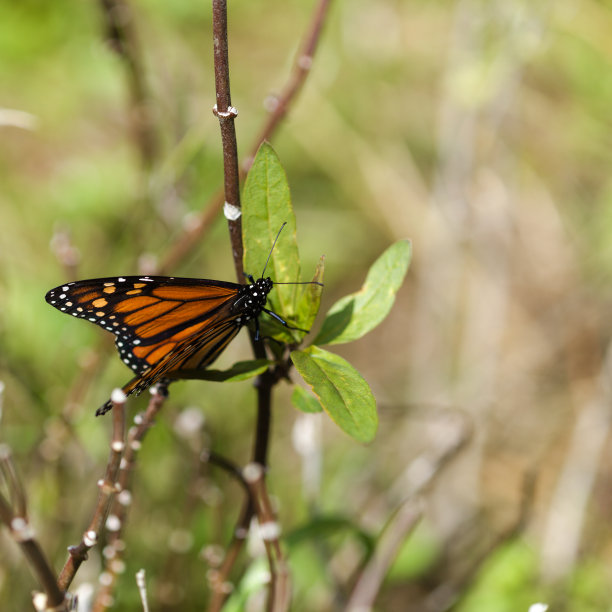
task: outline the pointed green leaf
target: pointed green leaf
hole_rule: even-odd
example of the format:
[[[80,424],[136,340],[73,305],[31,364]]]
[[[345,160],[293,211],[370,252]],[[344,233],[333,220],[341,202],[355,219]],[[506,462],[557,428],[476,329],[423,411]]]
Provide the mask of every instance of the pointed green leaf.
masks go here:
[[[264,267],[269,254],[270,260],[264,273],[275,282],[295,282],[300,280],[300,266],[296,235],[296,222],[292,207],[289,187],[286,175],[275,152],[269,144],[265,142],[259,148],[245,182],[242,197],[243,238],[244,254],[243,260],[245,273],[258,277],[263,274]],[[299,285],[277,285],[269,298],[270,308],[286,319],[291,319],[295,312],[295,300]],[[272,252],[272,246],[281,226],[286,223]]]
[[[411,243],[407,241],[398,241],[386,250],[376,261],[369,270],[364,284],[359,291],[344,297],[334,304],[327,314],[320,331],[312,344],[333,344],[350,342],[363,336],[377,326],[388,314],[394,302],[396,294],[404,280],[411,258]]]
[[[295,386],[292,395],[291,400],[294,406],[301,411],[307,413],[316,413],[322,411],[322,407],[319,401],[311,395],[304,389],[298,386]]]
[[[343,358],[312,345],[306,349],[292,352],[291,358],[297,370],[319,399],[323,408],[342,430],[359,442],[369,442],[374,438],[378,424],[375,400],[367,383],[359,373]]]
[[[300,326],[305,329],[310,330],[319,310],[323,286],[316,284],[303,285],[305,286],[297,307],[297,320]],[[312,279],[313,283],[322,283],[324,272],[324,256],[322,256],[316,268],[315,273]]]

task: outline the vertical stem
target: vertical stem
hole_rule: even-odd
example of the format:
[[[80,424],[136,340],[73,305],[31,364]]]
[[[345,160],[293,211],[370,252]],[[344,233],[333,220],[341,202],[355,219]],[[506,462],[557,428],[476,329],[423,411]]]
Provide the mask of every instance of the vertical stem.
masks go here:
[[[267,467],[267,458],[271,425],[271,389],[272,387],[271,376],[266,372],[259,376],[255,384],[257,391],[257,405],[258,409],[257,418],[257,429],[253,452],[253,461]]]
[[[234,122],[237,112],[231,105],[228,51],[227,26],[227,0],[212,0],[213,24],[214,58],[216,96],[215,114],[219,118],[223,151],[224,175],[224,186],[227,217],[235,267],[238,282],[242,282],[244,278],[243,264],[242,260],[243,254],[240,211],[239,170],[237,145]]]
[[[216,90],[216,103],[214,111],[219,120],[221,133],[223,152],[225,205],[224,210],[228,223],[234,262],[238,282],[243,282],[244,278],[239,182],[240,178],[237,145],[234,121],[238,112],[231,104],[227,28],[227,0],[212,0],[215,84]],[[271,392],[270,375],[262,374],[256,381],[258,400],[257,427],[253,452],[254,460],[265,466],[268,449],[271,414]],[[219,574],[222,583],[229,573],[244,542],[244,534],[247,530],[255,510],[251,500],[247,499],[244,504],[241,517],[238,523],[234,539]],[[212,611],[221,608],[225,595],[222,589],[213,589]],[[265,357],[265,352],[261,342],[255,342],[251,335],[252,346],[256,357]]]

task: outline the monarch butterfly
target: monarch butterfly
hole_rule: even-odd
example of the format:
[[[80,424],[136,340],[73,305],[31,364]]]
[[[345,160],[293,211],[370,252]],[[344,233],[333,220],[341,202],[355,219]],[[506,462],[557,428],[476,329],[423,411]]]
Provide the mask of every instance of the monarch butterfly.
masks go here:
[[[244,325],[254,319],[259,332],[258,317],[262,312],[266,312],[287,327],[293,329],[278,315],[265,307],[268,295],[274,284],[270,277],[263,277],[270,255],[260,278],[256,280],[249,275],[249,284],[202,279],[155,276],[132,276],[104,278],[71,282],[50,290],[45,298],[48,303],[66,314],[85,319],[116,335],[115,343],[121,358],[137,375],[121,388],[127,395],[140,393],[147,388],[179,370],[204,368],[217,358]],[[95,412],[98,417],[113,408],[110,399]]]

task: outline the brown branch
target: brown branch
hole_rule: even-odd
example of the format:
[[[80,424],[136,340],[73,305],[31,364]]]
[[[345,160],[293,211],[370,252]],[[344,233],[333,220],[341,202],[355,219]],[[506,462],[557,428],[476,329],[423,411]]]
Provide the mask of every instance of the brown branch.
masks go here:
[[[158,386],[152,388],[152,396],[144,413],[136,416],[134,420],[135,425],[128,430],[125,453],[117,477],[117,486],[119,493],[115,498],[109,517],[109,532],[107,545],[104,552],[105,558],[105,569],[106,579],[97,595],[92,608],[93,612],[101,612],[109,607],[113,603],[112,595],[118,576],[118,569],[121,565],[121,557],[123,553],[122,536],[126,525],[128,512],[131,501],[131,479],[135,466],[137,454],[148,431],[155,424],[155,418],[161,409],[167,396],[165,388]]]
[[[233,462],[222,456],[211,451],[205,450],[200,454],[200,461],[203,463],[208,463],[219,467],[225,471],[231,476],[237,480],[248,493],[248,485],[244,479],[241,469]]]
[[[231,102],[228,50],[227,23],[227,0],[214,0],[212,1],[215,82],[216,92],[216,103],[213,111],[219,119],[223,151],[224,177],[225,210],[228,223],[235,269],[238,282],[243,282],[244,276],[242,256],[243,252],[240,211],[240,186],[237,145],[234,121],[238,114],[236,109],[232,107]]]
[[[361,574],[357,582],[346,607],[347,610],[368,610],[373,608],[374,603],[387,572],[408,535],[414,530],[422,515],[421,503],[419,499],[410,498],[400,505],[386,525],[379,539],[372,557]]]
[[[270,591],[268,605],[268,612],[283,612],[290,609],[290,582],[289,569],[282,550],[279,539],[280,535],[280,527],[274,515],[265,483],[265,470],[261,464],[251,463],[245,467],[243,474],[250,489],[255,511],[259,524],[259,532],[265,546],[270,572]]]
[[[472,425],[467,416],[460,413],[452,413],[447,416],[445,424],[447,434],[440,443],[417,457],[408,468],[407,472],[417,463],[420,467],[420,476],[407,483],[402,477],[402,491],[408,489],[408,494],[392,514],[381,531],[373,554],[362,569],[346,607],[347,610],[368,609],[372,608],[385,577],[401,546],[420,520],[422,512],[421,496],[427,492],[444,471],[467,445],[472,435]]]
[[[118,55],[125,65],[130,96],[130,117],[142,164],[146,170],[150,170],[156,160],[158,148],[157,139],[153,125],[150,104],[150,98],[147,88],[140,47],[136,33],[131,8],[127,0],[99,0],[106,22],[106,34],[109,45]]]
[[[69,557],[62,570],[58,582],[61,589],[67,590],[80,566],[87,559],[89,549],[96,545],[106,519],[115,494],[120,491],[120,486],[116,479],[125,447],[125,394],[120,390],[114,390],[111,398],[113,405],[113,433],[109,457],[104,478],[98,481],[99,492],[96,506],[90,523],[82,538],[81,542],[76,546],[69,547]]]
[[[27,511],[27,502],[24,489],[15,469],[10,449],[7,445],[1,444],[0,449],[0,472],[8,490],[11,503],[0,493],[0,520],[5,523],[13,540],[18,544],[37,578],[44,592],[33,594],[37,610],[53,609],[59,612],[68,612],[68,602],[63,591],[58,585],[57,578],[40,545],[36,539],[34,530],[28,520]]]
[[[264,140],[269,140],[276,130],[278,126],[288,113],[290,106],[301,90],[309,73],[313,63],[314,56],[328,11],[331,0],[320,0],[313,14],[312,21],[295,60],[289,80],[280,94],[269,99],[269,104],[272,108],[268,119],[257,138],[249,156],[243,162],[243,172],[247,172],[251,165],[256,151]]]
[[[226,588],[229,576],[238,558],[248,534],[251,520],[254,513],[250,495],[242,509],[240,517],[234,530],[234,534],[226,552],[221,566],[216,570],[208,573],[209,585],[212,591],[212,595],[209,607],[209,612],[218,612],[221,610],[230,590]]]
[[[274,107],[259,135],[254,141],[249,152],[240,167],[240,179],[242,180],[250,168],[255,154],[263,141],[272,139],[282,121],[301,90],[309,73],[327,14],[331,0],[319,0],[299,53],[296,58],[290,77],[282,92],[275,100]],[[160,265],[158,273],[171,270],[194,249],[204,234],[208,231],[224,204],[224,194],[220,191],[211,198],[196,223],[179,237]],[[216,105],[221,108],[218,100]]]

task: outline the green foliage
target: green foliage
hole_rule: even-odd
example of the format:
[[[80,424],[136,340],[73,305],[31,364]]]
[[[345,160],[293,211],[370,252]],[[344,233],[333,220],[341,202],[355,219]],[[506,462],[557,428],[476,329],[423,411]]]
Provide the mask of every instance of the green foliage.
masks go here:
[[[343,431],[358,441],[368,443],[374,438],[378,424],[375,399],[366,381],[347,361],[337,355],[315,346],[311,346],[303,350],[291,352],[291,358],[297,370],[314,392],[326,412]]]
[[[359,291],[344,297],[334,304],[327,314],[320,331],[314,341],[315,344],[336,344],[350,342],[360,338],[380,324],[388,314],[395,300],[395,296],[404,280],[411,258],[411,245],[409,241],[399,241],[388,248],[372,266],[368,273],[364,284]]]
[[[226,370],[218,370],[212,369],[198,370],[194,377],[200,380],[208,380],[218,382],[235,382],[247,380],[264,372],[272,363],[265,359],[247,361],[237,362],[230,368]],[[185,371],[181,371],[181,378],[189,378],[185,375]]]
[[[394,561],[387,574],[387,580],[394,583],[405,583],[420,576],[424,575],[429,568],[433,567],[441,551],[436,537],[430,526],[422,521],[401,546]]]
[[[324,257],[322,256],[318,263],[313,276],[311,280],[312,284],[306,285],[303,293],[297,305],[297,317],[305,329],[310,329],[312,326],[319,310],[322,290],[321,285],[317,284],[323,282],[324,268]]]
[[[325,516],[316,516],[311,520],[288,533],[285,539],[286,544],[291,548],[294,548],[305,543],[310,543],[341,534],[349,534],[355,537],[364,548],[364,556],[367,557],[373,552],[375,545],[375,538],[369,533],[362,528],[353,520],[345,516],[329,515]]]
[[[346,360],[314,345],[350,342],[359,338],[377,326],[389,313],[408,268],[411,252],[410,242],[399,241],[387,249],[371,268],[361,290],[338,301],[327,314],[321,330],[310,347],[291,353],[291,358],[297,370],[311,388],[325,411],[344,432],[360,442],[372,442],[378,425],[375,399],[366,381]],[[265,143],[260,147],[246,180],[243,195],[244,270],[263,270],[269,254],[267,268],[275,283],[275,291],[270,297],[271,308],[292,326],[309,329],[315,319],[320,303],[321,285],[312,283],[298,294],[298,285],[278,285],[278,282],[299,282],[300,261],[296,236],[296,224],[286,175],[275,152],[269,144]],[[270,329],[272,338],[291,344],[304,338],[304,332],[266,325],[263,316],[261,324],[265,336]],[[317,411],[318,402],[297,389],[291,399],[298,409],[308,412]],[[323,257],[312,280],[319,284],[323,277]]]
[[[276,283],[294,283],[300,281],[300,264],[296,233],[296,223],[291,202],[289,187],[286,175],[275,152],[269,144],[263,142],[254,160],[245,182],[242,198],[243,237],[244,249],[244,271],[258,278],[263,272],[269,254],[270,258],[265,271]],[[270,302],[280,315],[292,320],[296,310],[296,297],[299,285],[277,285],[274,296],[270,296]],[[270,252],[275,239],[284,223],[285,224],[275,248]]]
[[[300,386],[295,386],[293,390],[291,400],[294,406],[303,412],[308,413],[317,413],[322,411],[323,409],[319,401]]]
[[[247,603],[249,598],[260,591],[265,590],[269,582],[270,577],[269,568],[265,558],[261,556],[251,564],[241,579],[237,589],[234,591],[223,607],[223,612],[242,612],[248,608]]]
[[[517,540],[509,543],[496,551],[487,562],[476,584],[462,603],[458,608],[458,612],[479,612],[483,610],[495,610],[499,612],[513,612],[517,610],[528,610],[530,605],[539,601],[544,601],[542,592],[535,585],[535,579],[537,571],[537,560],[533,551],[521,541]]]

